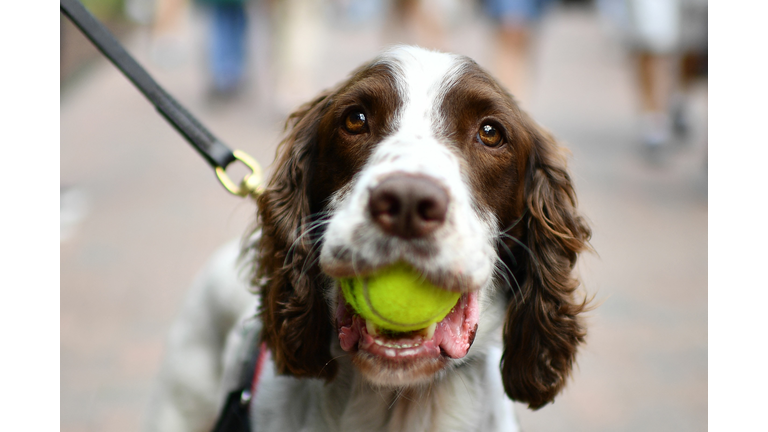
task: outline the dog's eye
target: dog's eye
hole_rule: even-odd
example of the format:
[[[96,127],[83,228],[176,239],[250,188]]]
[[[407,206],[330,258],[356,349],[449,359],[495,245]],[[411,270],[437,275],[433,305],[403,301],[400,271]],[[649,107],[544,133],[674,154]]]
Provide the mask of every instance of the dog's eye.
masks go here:
[[[483,124],[480,128],[477,135],[478,140],[484,145],[490,147],[496,147],[502,144],[502,136],[499,130],[495,127],[489,124]]]
[[[354,111],[349,113],[346,117],[344,126],[346,130],[350,133],[355,134],[359,134],[367,131],[367,120],[365,114],[359,111]]]

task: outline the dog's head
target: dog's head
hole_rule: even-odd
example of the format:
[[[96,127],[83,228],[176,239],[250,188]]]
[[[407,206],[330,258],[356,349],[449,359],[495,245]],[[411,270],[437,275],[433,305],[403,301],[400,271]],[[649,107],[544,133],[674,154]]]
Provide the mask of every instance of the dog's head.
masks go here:
[[[399,46],[357,70],[347,81],[306,104],[288,118],[288,135],[280,146],[274,174],[258,201],[260,238],[254,281],[260,288],[264,340],[271,349],[279,372],[296,376],[334,378],[337,366],[333,357],[347,353],[366,379],[381,386],[407,386],[431,382],[479,354],[501,333],[504,346],[501,371],[507,395],[536,409],[552,400],[564,384],[585,331],[578,315],[586,305],[574,297],[578,282],[571,274],[579,252],[585,249],[591,232],[576,210],[576,197],[566,168],[564,150],[517,106],[512,97],[470,58]],[[463,293],[451,313],[436,326],[405,334],[385,334],[353,312],[345,303],[335,279],[368,274],[395,262],[407,262],[434,284]]]

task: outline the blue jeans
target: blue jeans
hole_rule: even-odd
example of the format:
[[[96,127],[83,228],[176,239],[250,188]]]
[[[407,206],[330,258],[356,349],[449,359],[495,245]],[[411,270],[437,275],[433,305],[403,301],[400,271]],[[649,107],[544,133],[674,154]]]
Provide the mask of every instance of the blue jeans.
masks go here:
[[[553,1],[549,0],[486,0],[486,12],[493,18],[502,22],[509,21],[517,22],[526,24],[537,20],[543,15],[544,9]]]
[[[245,54],[247,19],[244,5],[240,3],[221,4],[219,3],[210,5],[212,17],[212,27],[210,35],[209,56],[209,64],[215,90],[224,92],[234,90],[240,83],[243,77],[245,68]]]

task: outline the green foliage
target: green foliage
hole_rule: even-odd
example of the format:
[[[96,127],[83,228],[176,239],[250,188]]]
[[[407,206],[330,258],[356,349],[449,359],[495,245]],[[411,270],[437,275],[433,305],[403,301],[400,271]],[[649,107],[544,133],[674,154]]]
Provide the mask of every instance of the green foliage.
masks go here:
[[[119,19],[123,17],[125,0],[80,0],[84,5],[94,16],[103,21],[110,20]]]

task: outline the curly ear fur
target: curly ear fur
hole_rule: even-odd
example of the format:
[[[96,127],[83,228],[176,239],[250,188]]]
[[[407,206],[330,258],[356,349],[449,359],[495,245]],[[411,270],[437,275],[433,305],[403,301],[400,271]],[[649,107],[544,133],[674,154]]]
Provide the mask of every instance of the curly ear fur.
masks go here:
[[[279,146],[275,172],[263,193],[257,198],[258,216],[256,229],[261,231],[253,283],[259,289],[261,300],[259,312],[263,322],[262,339],[271,350],[278,372],[301,377],[322,377],[330,380],[335,374],[336,366],[330,355],[331,320],[327,303],[321,291],[315,285],[320,272],[314,263],[317,252],[310,235],[306,235],[311,215],[307,189],[312,175],[311,170],[315,154],[318,126],[330,92],[326,92],[289,115],[285,128],[292,130]]]
[[[519,232],[525,251],[517,250],[514,275],[520,284],[523,301],[510,301],[504,327],[505,350],[501,363],[503,383],[509,397],[529,404],[533,410],[550,402],[562,388],[570,374],[578,345],[584,341],[586,331],[578,315],[585,310],[587,301],[576,302],[575,291],[579,283],[572,275],[578,253],[587,249],[591,231],[576,209],[576,199],[562,150],[547,133],[532,125],[527,132],[532,139],[530,159],[527,164],[524,192],[524,214]],[[261,230],[252,283],[259,289],[261,300],[259,313],[263,322],[262,339],[271,350],[278,372],[299,377],[319,377],[333,379],[337,366],[330,357],[330,342],[333,329],[328,305],[316,281],[323,277],[315,263],[317,248],[308,232],[311,215],[308,189],[317,145],[317,130],[330,94],[330,90],[290,115],[286,125],[291,131],[279,146],[275,172],[265,190],[257,199],[258,215],[256,230]]]
[[[587,300],[577,301],[574,293],[580,282],[571,275],[579,253],[587,249],[591,231],[576,209],[576,197],[566,166],[564,149],[560,148],[548,133],[535,126],[529,131],[533,140],[533,146],[528,164],[524,195],[525,205],[521,241],[528,249],[516,254],[518,261],[516,275],[523,297],[523,301],[509,301],[503,336],[505,347],[501,365],[504,386],[509,398],[528,403],[530,408],[537,409],[552,401],[564,385],[571,371],[578,345],[584,341],[586,330],[578,314],[585,311]]]

